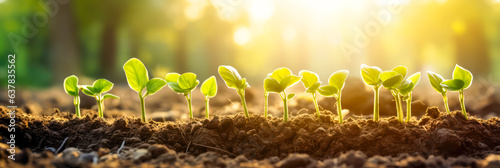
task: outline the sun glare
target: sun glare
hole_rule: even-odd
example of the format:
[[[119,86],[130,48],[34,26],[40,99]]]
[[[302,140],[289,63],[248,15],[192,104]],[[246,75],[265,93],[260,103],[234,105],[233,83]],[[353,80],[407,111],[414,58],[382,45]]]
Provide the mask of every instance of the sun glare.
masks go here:
[[[253,21],[258,22],[262,22],[266,21],[273,15],[274,11],[274,6],[273,1],[265,0],[254,0],[250,2],[249,9],[250,17]]]
[[[235,43],[239,45],[243,45],[247,44],[251,37],[251,35],[249,29],[245,27],[239,27],[235,32],[233,38]]]

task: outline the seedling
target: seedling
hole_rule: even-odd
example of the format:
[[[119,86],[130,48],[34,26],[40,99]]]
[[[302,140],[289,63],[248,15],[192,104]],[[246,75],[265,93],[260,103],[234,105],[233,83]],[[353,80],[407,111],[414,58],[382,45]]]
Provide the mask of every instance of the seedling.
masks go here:
[[[283,101],[283,106],[284,110],[283,117],[283,121],[286,122],[288,121],[288,104],[287,102],[292,99],[295,95],[295,93],[286,94],[285,90],[290,87],[297,83],[301,80],[301,77],[292,74],[291,70],[285,67],[281,67],[283,68],[278,68],[268,75],[264,81],[264,84],[265,92],[270,93],[278,93]]]
[[[187,73],[183,73],[182,75],[177,73],[168,73],[165,78],[167,82],[169,87],[174,91],[185,96],[186,100],[187,100],[190,119],[194,118],[193,117],[192,108],[192,90],[194,90],[197,86],[199,84],[199,80],[196,79],[196,74],[189,72]]]
[[[374,91],[374,110],[373,120],[378,122],[379,118],[379,92],[380,88],[382,85],[382,81],[379,77],[379,76],[382,71],[379,67],[373,66],[368,66],[362,63],[361,68],[361,75],[364,82],[368,85],[372,86],[372,87]]]
[[[119,99],[119,97],[115,95],[109,93],[105,93],[111,90],[114,84],[109,81],[105,79],[98,79],[90,86],[91,85],[86,85],[80,86],[80,90],[85,94],[89,96],[95,97],[97,102],[98,107],[98,111],[99,117],[103,117],[103,101],[109,98]]]
[[[406,122],[409,122],[411,117],[411,109],[412,93],[417,84],[419,83],[421,74],[422,73],[418,72],[414,74],[413,74],[401,84],[398,88],[398,90],[401,96],[403,96],[403,100],[407,101],[406,102],[407,108]]]
[[[154,78],[150,80],[148,75],[148,71],[144,65],[139,59],[135,58],[131,58],[124,64],[123,69],[124,69],[129,86],[138,93],[140,99],[141,107],[141,121],[146,122],[145,99],[148,96],[154,94],[163,88],[167,84],[164,80],[160,78]],[[146,90],[144,93],[144,89]]]
[[[403,66],[398,66],[389,71],[385,71],[381,73],[380,73],[379,77],[382,81],[382,85],[387,89],[390,90],[395,99],[397,111],[397,117],[400,122],[403,122],[403,112],[401,102],[401,96],[399,92],[398,88],[402,83],[404,80],[406,76],[407,70],[407,68]]]
[[[436,73],[429,71],[428,72],[428,77],[431,85],[436,91],[442,95],[445,107],[448,114],[450,114],[450,111],[448,103],[447,93],[448,89],[447,91],[441,84],[444,80],[444,78],[440,75]]]
[[[265,100],[264,105],[264,115],[266,119],[268,116],[268,100],[269,92],[266,90],[265,85],[266,77],[264,80],[264,85],[263,83],[264,89],[264,102]],[[270,75],[269,73],[268,76]]]
[[[201,86],[201,93],[205,95],[205,99],[206,119],[209,119],[209,99],[213,97],[217,94],[217,84],[215,76],[211,76],[211,77],[204,81],[202,85]]]
[[[337,111],[339,118],[339,123],[343,123],[342,109],[341,104],[341,92],[344,87],[349,71],[347,70],[340,70],[331,74],[328,81],[328,85],[322,86],[320,87],[318,91],[322,96],[331,97],[335,97],[335,98],[337,102]]]
[[[75,114],[77,117],[81,117],[80,110],[80,101],[78,84],[78,80],[77,76],[73,75],[72,75],[64,79],[64,89],[67,94],[74,97]]]
[[[242,105],[244,109],[245,117],[249,118],[245,97],[245,89],[246,87],[250,87],[246,80],[246,78],[241,78],[241,77],[237,70],[231,66],[224,65],[220,65],[218,69],[219,74],[223,80],[224,80],[226,85],[230,88],[231,88],[235,89],[239,96],[242,102]]]
[[[466,120],[468,118],[464,103],[464,90],[470,87],[471,84],[473,79],[471,72],[458,65],[456,65],[454,70],[453,73],[453,77],[452,79],[443,81],[441,84],[446,90],[453,91],[458,91],[459,93],[459,99],[461,106],[462,112]]]
[[[299,76],[302,76],[301,81],[304,86],[306,90],[306,93],[308,93],[312,94],[313,100],[315,106],[316,112],[316,117],[320,118],[320,112],[318,106],[316,93],[318,90],[322,82],[320,81],[319,80],[319,76],[315,73],[311,71],[306,70],[303,70],[299,71]]]

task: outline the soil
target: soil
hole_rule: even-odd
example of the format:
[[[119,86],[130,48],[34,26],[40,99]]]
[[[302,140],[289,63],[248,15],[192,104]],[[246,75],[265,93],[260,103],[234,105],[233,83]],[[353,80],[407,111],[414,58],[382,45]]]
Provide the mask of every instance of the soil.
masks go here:
[[[0,129],[2,145],[0,167],[23,165],[29,167],[44,165],[60,167],[79,167],[86,166],[105,167],[149,165],[169,166],[260,167],[326,167],[347,165],[355,167],[390,166],[402,166],[407,167],[432,166],[443,167],[455,165],[477,167],[500,165],[500,119],[496,117],[486,120],[471,116],[467,121],[459,111],[447,114],[434,107],[428,108],[425,115],[418,120],[414,117],[409,123],[399,123],[395,117],[383,118],[378,122],[367,119],[348,119],[342,124],[338,123],[336,115],[329,111],[322,111],[322,116],[318,118],[311,114],[301,114],[291,117],[290,122],[284,123],[281,117],[268,117],[252,114],[248,119],[241,115],[216,115],[208,119],[196,118],[187,122],[161,122],[151,121],[143,124],[138,117],[125,116],[104,119],[98,117],[94,110],[83,110],[84,117],[78,118],[55,109],[51,115],[30,115],[19,108],[15,117],[16,125],[16,137],[16,161],[7,158],[8,125],[11,119],[5,106],[1,106]],[[116,154],[124,141],[124,147]]]

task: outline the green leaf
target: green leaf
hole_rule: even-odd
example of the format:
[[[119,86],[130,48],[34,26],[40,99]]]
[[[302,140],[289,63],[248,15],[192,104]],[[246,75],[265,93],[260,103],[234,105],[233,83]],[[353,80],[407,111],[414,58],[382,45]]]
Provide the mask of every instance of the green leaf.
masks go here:
[[[391,70],[398,73],[401,75],[402,75],[402,76],[404,80],[407,74],[407,68],[404,66],[400,65],[396,67]]]
[[[181,75],[177,73],[167,73],[165,77],[165,79],[167,83],[169,82],[173,82],[177,83],[178,79]]]
[[[318,82],[319,80],[319,78],[317,74],[311,71],[306,70],[302,70],[300,71],[299,72],[299,76],[303,77],[302,78],[301,81],[306,89],[310,88],[312,86]]]
[[[319,81],[313,84],[313,85],[308,88],[307,87],[306,93],[315,93],[319,88],[321,84],[321,82]]]
[[[344,86],[346,80],[349,72],[348,70],[340,70],[335,72],[330,76],[329,81],[329,85],[336,87],[337,90],[342,90]]]
[[[237,70],[231,66],[224,65],[220,65],[218,69],[219,74],[221,77],[225,82],[228,87],[238,89],[243,89],[248,86],[248,83],[246,83],[246,80],[242,79]]]
[[[453,79],[459,79],[463,81],[464,85],[462,89],[464,90],[470,87],[471,83],[472,83],[473,77],[470,71],[458,65],[456,65],[454,70],[453,73]]]
[[[243,78],[241,81],[239,88],[242,89],[247,87],[251,87],[250,86],[246,80],[246,78]]]
[[[116,99],[120,99],[118,96],[108,93],[103,95],[101,100],[104,100],[110,98]]]
[[[412,81],[412,83],[416,86],[419,82],[421,77],[421,73],[419,72],[413,74],[409,77],[407,78]]]
[[[146,86],[146,95],[152,95],[159,91],[160,90],[167,84],[166,81],[160,78],[154,78],[150,80],[149,81]]]
[[[403,80],[403,76],[399,73],[394,71],[385,71],[381,73],[380,72],[379,78],[383,81],[382,84],[384,87],[390,90],[392,90],[398,88],[400,84],[401,84]]]
[[[287,100],[290,100],[294,98],[296,94],[295,93],[291,93],[287,95]]]
[[[321,86],[318,91],[320,95],[327,97],[331,97],[336,95],[336,93],[337,95],[339,91],[335,86],[327,85],[325,86]]]
[[[280,82],[284,79],[283,78],[287,77],[287,76],[292,74],[291,70],[285,67],[281,67],[276,69],[272,72],[271,77],[275,79],[279,82]]]
[[[196,74],[189,72],[188,73],[184,73],[179,77],[177,82],[182,89],[186,90],[190,90],[190,91],[194,89],[199,83],[199,82],[196,78]]]
[[[446,93],[447,91],[446,89],[441,86],[441,84],[444,80],[444,78],[440,75],[436,73],[429,71],[427,72],[428,76],[431,86],[438,92],[442,94]]]
[[[96,93],[104,93],[112,89],[112,88],[114,84],[108,80],[104,79],[99,79],[95,81],[92,86],[93,88],[93,92]],[[91,88],[90,90],[92,90]]]
[[[215,76],[211,76],[211,77],[204,81],[202,85],[201,86],[201,91],[205,96],[214,97],[217,93],[217,84]]]
[[[452,91],[456,91],[463,90],[464,86],[465,86],[463,81],[460,79],[450,79],[452,80],[447,80],[442,82],[441,85],[442,86],[446,89]]]
[[[64,89],[67,94],[73,96],[78,96],[79,94],[79,89],[77,85],[78,83],[78,78],[74,75],[72,75],[66,78],[65,79],[63,83],[64,83]]]
[[[136,58],[133,58],[129,60],[124,64],[123,68],[125,72],[128,83],[130,87],[134,90],[138,92],[142,91],[147,84],[149,80],[148,73],[146,68],[142,62]]]
[[[85,94],[89,96],[94,96],[96,94],[93,90],[92,86],[87,85],[83,85],[78,88]]]
[[[283,90],[284,90],[296,84],[297,83],[301,80],[301,77],[293,75],[288,75],[284,77],[283,77],[281,81],[280,80],[280,85]],[[276,80],[278,81],[277,78]]]
[[[270,92],[280,93],[281,92],[285,89],[283,88],[282,88],[279,82],[275,79],[269,76],[270,77],[265,78],[264,83],[264,87],[265,91]]]
[[[373,66],[368,66],[364,64],[362,64],[361,67],[361,75],[363,80],[366,84],[374,86],[382,83],[382,81],[379,77],[379,76],[382,71],[379,67]]]
[[[399,91],[401,95],[405,96],[412,92],[415,86],[415,84],[410,80],[408,79],[404,81],[398,88]]]
[[[174,91],[178,93],[188,93],[189,91],[190,90],[185,90],[180,87],[178,83],[174,82],[168,82],[168,84],[169,88],[170,88]]]

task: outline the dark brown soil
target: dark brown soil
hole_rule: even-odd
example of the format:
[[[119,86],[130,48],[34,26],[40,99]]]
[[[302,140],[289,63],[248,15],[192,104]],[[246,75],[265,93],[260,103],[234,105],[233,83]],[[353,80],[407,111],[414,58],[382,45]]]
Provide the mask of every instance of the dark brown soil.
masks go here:
[[[25,152],[25,159],[55,160],[74,155],[94,152],[115,153],[125,140],[124,151],[118,155],[100,154],[100,160],[105,156],[110,160],[116,159],[109,162],[99,161],[101,166],[114,166],[146,162],[150,164],[165,163],[191,166],[208,163],[218,167],[233,165],[241,166],[242,160],[250,166],[287,166],[283,162],[291,157],[293,161],[287,164],[320,166],[319,163],[341,165],[343,156],[347,165],[364,164],[366,160],[374,159],[381,163],[397,165],[397,161],[406,160],[405,164],[409,163],[408,159],[425,164],[434,157],[444,163],[454,162],[453,158],[463,156],[471,160],[465,164],[478,164],[483,162],[472,158],[484,158],[490,154],[500,154],[500,119],[495,117],[487,120],[470,117],[467,121],[460,112],[444,113],[435,108],[429,108],[425,116],[418,120],[413,119],[410,123],[399,123],[395,117],[384,118],[377,122],[371,120],[350,118],[343,124],[339,124],[335,115],[328,111],[323,111],[320,120],[309,114],[293,116],[290,122],[284,124],[281,117],[270,117],[266,119],[261,115],[251,115],[249,119],[241,115],[217,115],[208,119],[195,119],[190,122],[156,122],[142,123],[139,118],[123,117],[106,119],[98,118],[95,111],[84,110],[85,117],[77,118],[57,110],[50,116],[38,116],[28,115],[19,108],[16,117],[16,147],[30,150]],[[1,113],[0,124],[1,142],[6,143],[10,134],[7,130],[10,118],[7,114],[7,107],[0,106]],[[45,149],[49,147],[57,149],[66,137],[68,138],[63,148],[66,153],[53,156]],[[18,160],[23,160],[23,152],[20,152]],[[409,153],[413,156],[401,156],[402,153]],[[31,156],[29,151],[37,152]],[[356,161],[359,157],[364,162]],[[63,160],[55,163],[64,164]],[[4,153],[1,157],[6,161]],[[348,152],[352,150],[360,152]],[[199,161],[205,159],[211,161]],[[307,154],[301,155],[293,153]]]

